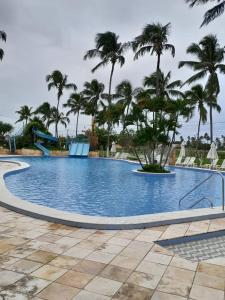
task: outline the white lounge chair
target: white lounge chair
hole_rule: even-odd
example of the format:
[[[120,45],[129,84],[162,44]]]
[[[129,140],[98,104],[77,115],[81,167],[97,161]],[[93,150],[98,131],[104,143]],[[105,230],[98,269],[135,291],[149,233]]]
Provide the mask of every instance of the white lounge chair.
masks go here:
[[[187,164],[187,166],[192,167],[190,166],[194,166],[194,163],[196,159],[196,157],[191,157]]]
[[[125,153],[123,152],[120,157],[120,159],[126,160],[129,154],[127,153]]]
[[[121,155],[121,153],[119,152],[117,152],[114,157],[114,159],[119,159]]]
[[[217,167],[217,169],[224,170],[225,168],[225,159],[224,159],[221,165]]]
[[[181,163],[182,166],[186,166],[188,163],[190,159],[190,157],[186,157],[184,161],[184,162]]]
[[[182,161],[183,158],[180,156],[179,156],[176,161],[175,165],[181,165]]]

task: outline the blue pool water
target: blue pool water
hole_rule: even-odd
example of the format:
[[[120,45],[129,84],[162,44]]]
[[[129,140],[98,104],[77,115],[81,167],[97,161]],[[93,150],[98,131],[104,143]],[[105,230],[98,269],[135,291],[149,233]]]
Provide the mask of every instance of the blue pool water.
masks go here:
[[[5,177],[6,184],[9,190],[18,197],[31,202],[66,211],[90,215],[113,216],[130,216],[164,212],[186,209],[196,200],[205,195],[215,199],[215,206],[221,205],[220,182],[220,178],[215,177],[205,184],[196,192],[187,198],[180,208],[178,204],[179,199],[194,186],[203,179],[210,175],[209,172],[193,170],[194,169],[173,168],[177,175],[163,177],[159,176],[139,175],[132,172],[133,169],[137,169],[138,165],[125,162],[101,159],[56,158],[51,157],[47,158],[39,157],[20,157],[15,160],[25,161],[30,164],[32,168],[14,174],[10,174]],[[208,203],[201,203],[200,207],[207,207]]]

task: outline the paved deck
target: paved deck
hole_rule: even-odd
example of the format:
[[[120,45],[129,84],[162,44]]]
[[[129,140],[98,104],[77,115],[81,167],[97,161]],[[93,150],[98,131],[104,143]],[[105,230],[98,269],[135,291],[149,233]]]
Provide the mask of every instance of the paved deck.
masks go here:
[[[41,299],[64,300],[70,299],[79,300],[105,300],[109,299],[126,300],[140,300],[144,299],[161,300],[183,300],[187,299],[200,300],[224,300],[225,280],[225,257],[215,258],[199,262],[193,262],[180,257],[172,252],[153,243],[154,241],[221,230],[225,228],[225,219],[219,219],[157,227],[141,230],[105,231],[82,229],[42,221],[21,215],[0,207],[0,298],[5,300],[12,299]]]

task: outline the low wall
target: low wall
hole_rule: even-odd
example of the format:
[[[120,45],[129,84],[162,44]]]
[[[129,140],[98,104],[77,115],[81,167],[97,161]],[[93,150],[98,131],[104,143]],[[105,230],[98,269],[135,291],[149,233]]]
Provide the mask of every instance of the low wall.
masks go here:
[[[39,150],[31,149],[21,148],[23,149],[17,149],[16,152],[17,155],[28,156],[41,156],[42,154],[43,153]]]
[[[4,148],[0,148],[0,155],[9,155],[10,154],[9,150]]]
[[[89,153],[89,157],[99,157],[99,152],[97,151],[90,151]]]
[[[65,151],[54,150],[50,152],[50,155],[53,156],[68,156],[69,152],[64,150]]]

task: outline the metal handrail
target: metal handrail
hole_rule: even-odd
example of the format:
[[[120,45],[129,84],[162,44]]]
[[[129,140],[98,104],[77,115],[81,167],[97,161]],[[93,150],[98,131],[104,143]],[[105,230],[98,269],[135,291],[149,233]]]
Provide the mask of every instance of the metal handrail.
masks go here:
[[[213,201],[210,201],[212,200],[207,197],[202,197],[202,198],[198,200],[193,204],[189,207],[190,209],[194,207],[194,206],[198,204],[204,200],[207,200],[210,204],[211,208],[213,208]]]
[[[222,210],[224,211],[225,202],[224,191],[224,177],[222,173],[217,171],[214,172],[208,177],[201,182],[192,189],[181,198],[180,198],[179,202],[179,206],[180,206],[182,201],[189,195],[194,191],[197,189],[203,184],[216,175],[219,175],[221,177],[222,183],[221,197],[222,199]]]

